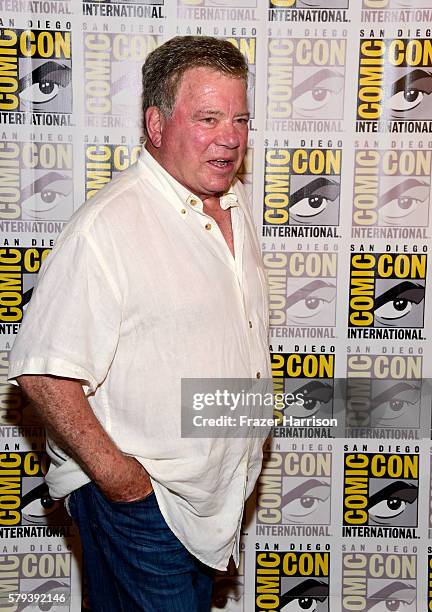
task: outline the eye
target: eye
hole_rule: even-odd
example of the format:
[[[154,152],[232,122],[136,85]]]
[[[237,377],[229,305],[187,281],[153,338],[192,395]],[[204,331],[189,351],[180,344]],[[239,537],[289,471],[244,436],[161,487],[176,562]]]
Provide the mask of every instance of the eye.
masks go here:
[[[49,102],[58,95],[60,88],[65,88],[71,83],[71,70],[68,66],[50,61],[36,68],[30,73],[23,77],[19,82],[19,90],[21,100],[27,103],[39,105]]]
[[[290,208],[290,212],[300,217],[308,217],[317,215],[327,208],[328,203],[328,199],[322,196],[315,195],[307,198],[304,198]]]
[[[403,513],[407,505],[406,502],[396,497],[393,497],[382,501],[376,504],[369,509],[369,514],[372,518],[377,519],[387,519],[396,517]]]
[[[308,112],[321,110],[330,104],[335,94],[339,93],[343,87],[344,83],[343,75],[332,72],[332,76],[327,76],[328,71],[325,70],[326,78],[320,78],[318,73],[295,88],[300,93],[294,97],[294,107],[297,112]]]
[[[314,612],[317,610],[317,606],[318,602],[315,598],[306,596],[302,596],[301,598],[295,599],[280,609],[280,612]]]
[[[380,205],[379,214],[383,221],[389,223],[393,223],[403,219],[410,215],[415,216],[422,203],[426,202],[429,198],[430,188],[430,184],[414,179],[409,179],[396,187],[399,192],[397,197],[392,197],[392,193],[393,189],[382,195],[382,200],[388,202],[381,206]],[[417,221],[422,220],[419,216],[424,217],[423,213],[427,211],[425,207],[419,214]],[[403,187],[408,183],[408,188]]]
[[[303,519],[310,516],[312,514],[329,498],[330,492],[330,487],[326,484],[321,484],[323,485],[313,487],[293,499],[283,506],[284,514],[289,514],[290,520]]]
[[[334,300],[335,294],[329,298],[328,294],[320,296],[318,291],[317,294],[309,296],[299,300],[289,308],[287,308],[287,314],[293,317],[297,317],[300,319],[306,319],[317,316],[326,306]]]
[[[384,320],[393,320],[402,318],[407,315],[411,311],[413,307],[413,303],[405,298],[400,297],[393,300],[388,301],[379,308],[375,310],[375,315],[380,318]]]
[[[415,88],[411,88],[398,92],[391,96],[386,102],[386,106],[392,110],[397,111],[408,111],[413,109],[417,107],[423,100],[425,93]]]

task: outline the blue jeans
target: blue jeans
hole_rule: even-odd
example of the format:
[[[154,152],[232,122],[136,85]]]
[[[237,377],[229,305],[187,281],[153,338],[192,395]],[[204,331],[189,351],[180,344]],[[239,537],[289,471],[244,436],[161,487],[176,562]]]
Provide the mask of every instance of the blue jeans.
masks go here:
[[[69,501],[70,512],[80,531],[91,608],[93,612],[210,612],[213,577],[213,570],[199,562],[183,545],[168,527],[159,509],[154,492],[143,500],[129,503],[110,502],[92,482],[71,493]]]

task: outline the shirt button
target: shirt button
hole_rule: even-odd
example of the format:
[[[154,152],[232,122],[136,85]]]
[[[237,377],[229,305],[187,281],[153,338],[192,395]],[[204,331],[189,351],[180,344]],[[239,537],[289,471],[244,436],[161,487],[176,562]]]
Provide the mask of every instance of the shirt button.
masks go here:
[[[190,202],[191,205],[194,206],[197,204],[197,200],[193,199],[191,199]]]
[[[249,319],[249,328],[252,328],[253,326],[251,321]]]
[[[262,378],[261,377],[261,373],[259,372],[257,372],[256,377],[258,379]]]
[[[187,210],[186,212],[186,208],[185,210],[184,208],[180,210],[181,214],[186,214]]]
[[[205,228],[206,230],[210,230],[212,226],[210,223],[207,223],[205,226]]]

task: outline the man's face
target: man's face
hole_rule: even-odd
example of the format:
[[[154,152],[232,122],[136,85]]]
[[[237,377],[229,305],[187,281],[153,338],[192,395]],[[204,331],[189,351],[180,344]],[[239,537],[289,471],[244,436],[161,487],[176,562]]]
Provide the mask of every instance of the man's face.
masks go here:
[[[201,67],[187,70],[183,76],[178,89],[174,108],[171,118],[162,118],[161,142],[158,152],[158,161],[172,176],[193,193],[204,200],[209,197],[219,195],[228,189],[242,162],[246,151],[248,131],[248,114],[245,82],[241,79],[232,78],[215,71]]]

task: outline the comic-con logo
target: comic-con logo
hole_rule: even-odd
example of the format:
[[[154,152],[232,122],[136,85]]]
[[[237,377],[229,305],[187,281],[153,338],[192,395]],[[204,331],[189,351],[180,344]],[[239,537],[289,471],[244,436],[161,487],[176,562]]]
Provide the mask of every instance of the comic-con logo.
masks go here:
[[[94,195],[116,176],[120,172],[126,169],[138,159],[141,148],[141,145],[95,144],[96,145],[89,144],[85,146],[85,188],[86,200]]]
[[[429,584],[428,593],[428,610],[431,611],[432,609],[432,555],[428,555],[428,586]]]
[[[295,118],[293,119],[343,119],[346,43],[346,39],[278,38],[269,38],[268,48],[267,119],[272,120]]]
[[[42,263],[50,251],[50,249],[17,247],[18,248],[6,247],[0,249],[0,331],[6,334],[6,327],[4,330],[1,324],[12,323],[17,323],[21,322],[24,310],[30,300],[36,278]]]
[[[256,70],[256,36],[249,36],[247,37],[225,37],[225,39],[235,46],[242,54],[247,62],[248,70],[247,95],[248,107],[251,119],[255,118],[255,92]]]
[[[27,123],[49,125],[70,125],[68,114],[72,113],[72,88],[71,31],[57,31],[0,29],[0,112],[0,122],[7,123],[13,122],[10,113],[15,113],[13,123]],[[37,116],[31,116],[27,119],[26,115],[15,115],[18,113],[31,113]],[[49,114],[45,118],[42,114]]]
[[[16,554],[4,554],[0,556],[0,604],[2,609],[12,612],[19,612],[30,608],[42,610],[61,610],[70,611],[71,587],[71,574],[72,554],[68,552],[45,553],[27,552]]]
[[[432,151],[418,150],[385,150],[369,148],[356,150],[354,160],[354,176],[353,209],[352,222],[354,227],[371,227],[375,226],[392,227],[427,227],[429,223],[430,182]]]
[[[289,552],[269,551],[260,551],[256,553],[255,600],[255,612],[265,612],[269,610],[276,610],[280,612],[289,612],[293,610],[314,610],[318,612],[328,612],[329,604],[330,552],[306,552],[294,550]]]
[[[380,611],[403,610],[407,612],[413,612],[417,610],[416,604],[417,590],[417,558],[415,554],[398,554],[351,552],[342,554],[342,612],[366,611]]]
[[[27,452],[0,452],[0,525],[7,527],[22,525],[65,525],[70,523],[70,519],[66,513],[61,502],[52,500],[48,492],[48,488],[43,479],[48,470],[49,460],[45,452],[29,451]]]
[[[164,0],[96,0],[90,1],[83,0],[82,5],[83,11],[83,15],[88,16],[92,16],[134,18],[163,18],[162,8],[164,5]]]
[[[292,417],[291,421],[297,422],[296,419],[308,418],[313,416],[329,418],[333,416],[334,376],[335,355],[330,353],[271,353],[271,363],[275,400],[274,415],[280,421],[284,417]]]
[[[84,86],[86,121],[86,125],[90,126],[113,127],[124,127],[130,125],[139,125],[141,120],[140,113],[141,85],[141,67],[149,53],[153,51],[161,42],[161,36],[145,34],[111,33],[83,32],[84,48]]]
[[[216,571],[214,579],[212,597],[212,605],[211,612],[244,612],[244,589],[245,559],[245,551],[240,551],[239,567],[235,568],[232,558],[226,571]]]
[[[260,526],[275,525],[300,526],[307,525],[322,526],[330,524],[332,454],[328,452],[288,452],[266,451],[264,457],[263,468],[258,483],[257,510],[257,535],[272,535]],[[284,535],[294,535],[285,532]]]
[[[335,325],[336,301],[337,253],[319,252],[308,253],[300,252],[264,252],[263,259],[269,285],[270,307],[270,326],[311,326],[322,327]]]
[[[257,5],[257,0],[178,0],[178,5],[188,7],[212,7],[219,8],[217,7],[236,8],[255,8]]]
[[[297,149],[267,148],[265,152],[264,199],[263,224],[272,226],[291,225],[339,225],[340,182],[342,153],[341,149]]]
[[[386,528],[403,527],[414,528],[418,525],[419,454],[407,453],[398,454],[384,453],[345,452],[344,457],[343,523],[344,527],[344,535],[349,536],[357,532],[356,528],[366,526],[375,526],[379,529],[363,529],[360,534],[365,536],[380,537],[389,533]],[[404,537],[413,537],[414,529],[404,530]]]
[[[349,0],[331,0],[328,2],[325,0],[269,0],[269,9],[290,9],[294,8],[315,9],[324,9],[337,8],[344,9],[349,7]]]
[[[362,9],[372,9],[376,10],[383,9],[393,9],[398,8],[403,9],[426,8],[432,8],[432,4],[431,0],[362,0]]]
[[[73,161],[72,143],[27,142],[3,141],[0,145],[0,219],[11,220],[21,219],[26,220],[68,220],[73,212],[73,177],[72,173]]]
[[[253,201],[253,179],[254,155],[254,143],[250,142],[245,156],[243,160],[242,164],[238,172],[237,171],[237,176],[241,181],[245,187],[250,201]]]
[[[422,379],[423,359],[422,355],[374,355],[357,352],[347,356],[347,377],[346,410],[345,425],[349,428],[354,428],[352,435],[356,435],[356,428],[383,428],[392,430],[395,436],[398,429],[403,429],[406,438],[413,437],[415,433],[408,431],[420,428],[420,423],[422,399]]]
[[[422,328],[424,324],[424,307],[427,255],[412,253],[401,254],[391,253],[351,253],[351,260],[349,299],[349,312],[348,323],[349,327],[359,329],[374,328]]]
[[[357,131],[377,131],[383,129],[388,129],[394,132],[408,131],[431,131],[430,122],[432,118],[431,78],[430,71],[432,64],[432,41],[428,39],[400,39],[391,40],[377,39],[363,39],[360,43],[357,114]],[[404,122],[410,122],[408,127]]]
[[[31,404],[21,391],[20,386],[9,384],[7,381],[9,365],[9,350],[0,351],[0,426],[17,426],[29,428],[22,434],[32,438],[44,438],[44,429],[40,421],[35,414]]]

